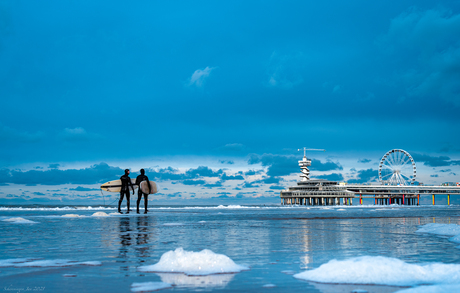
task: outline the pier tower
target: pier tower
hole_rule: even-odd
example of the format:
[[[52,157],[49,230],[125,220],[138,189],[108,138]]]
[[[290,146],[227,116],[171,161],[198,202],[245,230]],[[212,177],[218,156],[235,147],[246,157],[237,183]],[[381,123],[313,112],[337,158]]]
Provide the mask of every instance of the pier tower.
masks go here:
[[[304,155],[302,159],[298,161],[301,171],[301,176],[300,174],[301,180],[303,182],[310,180],[310,172],[308,167],[311,166],[311,160],[306,157],[306,151],[326,151],[323,149],[309,149],[305,147],[301,149],[298,149],[298,151],[302,150],[304,151]]]

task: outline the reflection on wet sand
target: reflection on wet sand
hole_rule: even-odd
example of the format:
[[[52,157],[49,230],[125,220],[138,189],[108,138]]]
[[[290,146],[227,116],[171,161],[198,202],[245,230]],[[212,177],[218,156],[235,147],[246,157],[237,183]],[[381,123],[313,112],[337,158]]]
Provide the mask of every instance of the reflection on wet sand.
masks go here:
[[[344,284],[325,284],[321,283],[309,282],[311,284],[322,293],[345,293],[356,292],[379,293],[392,293],[407,287],[383,286],[374,285]]]
[[[137,217],[120,217],[118,231],[120,245],[117,262],[123,263],[124,265],[120,267],[122,271],[126,271],[126,276],[129,276],[130,266],[134,261],[138,265],[142,264],[150,255],[150,250],[152,247],[150,246],[151,238],[153,234],[151,223],[156,218],[149,216],[139,216]]]
[[[141,263],[145,262],[145,258],[149,257],[150,256],[149,249],[149,240],[150,236],[149,229],[149,218],[151,217],[137,217],[136,226],[137,229],[136,242],[135,250],[137,259],[138,259],[139,263]]]
[[[130,232],[131,232],[130,225],[130,218],[128,217],[121,217],[119,223],[119,229],[120,243],[121,245],[119,249],[119,255],[117,261],[125,264],[127,262],[129,257],[128,258],[129,247],[132,243],[131,244],[132,240]],[[121,270],[126,272],[125,276],[129,276],[128,272],[129,270],[129,265],[125,265],[120,267]]]
[[[234,278],[235,274],[219,274],[203,276],[188,276],[184,274],[176,273],[157,273],[157,275],[161,277],[162,282],[172,284],[179,287],[200,287],[221,289],[225,288],[228,283]]]

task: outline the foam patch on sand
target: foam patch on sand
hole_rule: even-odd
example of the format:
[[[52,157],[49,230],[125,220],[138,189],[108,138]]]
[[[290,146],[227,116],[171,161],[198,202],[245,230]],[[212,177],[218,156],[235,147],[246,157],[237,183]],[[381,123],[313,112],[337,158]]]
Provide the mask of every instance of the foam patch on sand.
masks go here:
[[[432,234],[440,236],[450,236],[449,240],[456,243],[460,243],[460,225],[454,224],[441,224],[431,223],[423,226],[415,232],[420,233],[425,233]]]
[[[159,282],[143,282],[139,283],[133,283],[131,286],[131,291],[134,292],[148,292],[160,290],[165,289],[172,288],[172,285],[167,283]]]
[[[168,251],[161,256],[160,261],[156,264],[148,266],[144,266],[138,267],[138,270],[144,272],[158,272],[179,273],[183,273],[187,275],[208,275],[213,274],[236,273],[249,269],[248,267],[236,264],[228,257],[222,254],[217,254],[207,249],[205,249],[199,252],[187,251],[183,250],[183,248],[178,248],[174,251]]]
[[[261,287],[265,288],[274,288],[277,286],[274,284],[266,284]]]
[[[64,214],[66,215],[62,215],[62,217],[84,217],[84,216],[76,214]]]
[[[8,259],[4,260],[0,260],[0,267],[18,267],[16,268],[23,267],[63,267],[80,265],[95,266],[100,266],[102,262],[96,261],[80,262],[62,259],[48,260],[24,259]]]
[[[109,215],[107,213],[103,212],[97,212],[91,215],[94,217],[108,217]]]
[[[181,223],[177,222],[179,223],[165,223],[162,225],[167,226],[182,226],[185,224]]]
[[[24,224],[37,223],[37,222],[29,220],[23,219],[25,218],[17,217],[13,217],[15,218],[10,218],[2,220],[2,221],[14,223]]]
[[[295,278],[322,283],[343,284],[367,284],[382,285],[405,286],[413,286],[425,284],[447,284],[460,283],[460,264],[454,264],[433,263],[425,264],[410,264],[395,258],[391,258],[379,256],[364,256],[343,260],[332,260],[320,266],[319,268],[307,271],[294,275]]]

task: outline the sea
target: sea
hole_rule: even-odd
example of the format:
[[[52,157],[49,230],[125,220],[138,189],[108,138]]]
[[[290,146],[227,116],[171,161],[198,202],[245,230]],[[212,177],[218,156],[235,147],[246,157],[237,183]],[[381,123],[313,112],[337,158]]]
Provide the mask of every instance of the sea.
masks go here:
[[[207,292],[352,292],[356,293],[373,292],[460,292],[460,205],[414,206],[365,206],[329,206],[323,207],[264,205],[251,206],[237,205],[201,206],[150,206],[147,214],[128,213],[118,214],[114,206],[57,206],[26,205],[22,206],[0,206],[0,290],[4,292]]]

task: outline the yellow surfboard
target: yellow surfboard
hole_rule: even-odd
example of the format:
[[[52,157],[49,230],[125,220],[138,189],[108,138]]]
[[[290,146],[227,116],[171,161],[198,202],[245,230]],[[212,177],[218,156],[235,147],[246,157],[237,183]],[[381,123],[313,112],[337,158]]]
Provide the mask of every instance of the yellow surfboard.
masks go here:
[[[143,193],[147,194],[154,194],[158,192],[157,186],[155,182],[149,180],[151,189],[149,193],[149,189],[148,186],[147,181],[142,181],[140,184],[140,188]]]
[[[113,192],[120,192],[121,190],[121,180],[115,180],[104,183],[100,187],[101,189],[106,191]],[[136,179],[132,178],[131,177],[131,181],[132,183],[134,188],[130,191],[133,191],[139,186],[135,185]]]

